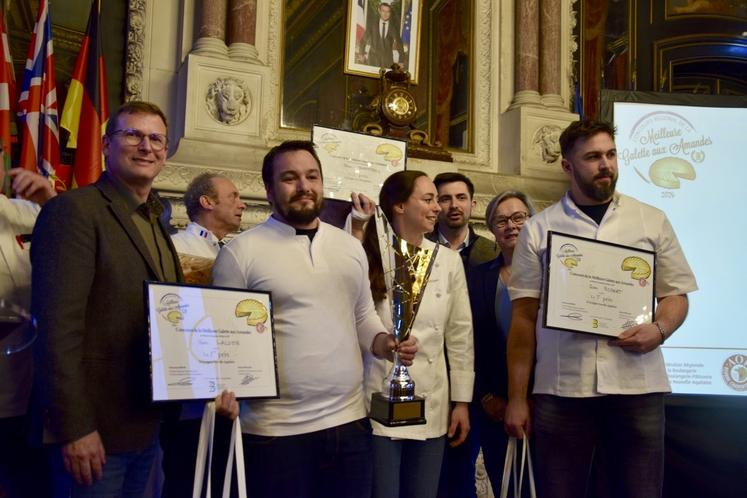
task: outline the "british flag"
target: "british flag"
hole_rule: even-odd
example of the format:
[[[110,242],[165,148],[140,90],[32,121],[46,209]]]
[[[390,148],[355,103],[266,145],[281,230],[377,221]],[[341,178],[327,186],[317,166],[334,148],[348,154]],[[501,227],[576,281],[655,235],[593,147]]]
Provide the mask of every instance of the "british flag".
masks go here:
[[[58,121],[58,108],[54,72],[53,51],[51,25],[48,0],[40,0],[37,19],[28,52],[18,107],[18,113],[22,146],[19,166],[34,171],[51,178],[55,178],[55,170],[59,164],[60,156]]]

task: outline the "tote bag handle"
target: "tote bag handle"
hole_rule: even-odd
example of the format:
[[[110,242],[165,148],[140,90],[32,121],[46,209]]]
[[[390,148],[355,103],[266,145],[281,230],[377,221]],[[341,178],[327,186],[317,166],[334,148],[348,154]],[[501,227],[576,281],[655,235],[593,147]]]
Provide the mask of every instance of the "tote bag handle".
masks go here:
[[[528,484],[531,498],[536,498],[536,491],[532,463],[528,439],[525,434],[521,440],[523,441],[520,464],[517,463],[518,457],[518,438],[510,437],[508,441],[501,485],[500,498],[508,498],[509,486],[511,482],[513,485],[513,498],[521,498],[524,481],[524,469],[527,469]]]
[[[207,462],[207,487],[206,498],[211,498],[211,478],[215,420],[216,414],[215,403],[211,401],[206,404],[202,417],[196,461],[193,491],[193,498],[200,498],[205,474],[205,467]],[[245,474],[244,469],[244,456],[239,417],[233,420],[229,450],[224,479],[222,498],[229,498],[230,494],[233,466],[234,460],[236,464],[238,492],[240,498],[247,498]]]

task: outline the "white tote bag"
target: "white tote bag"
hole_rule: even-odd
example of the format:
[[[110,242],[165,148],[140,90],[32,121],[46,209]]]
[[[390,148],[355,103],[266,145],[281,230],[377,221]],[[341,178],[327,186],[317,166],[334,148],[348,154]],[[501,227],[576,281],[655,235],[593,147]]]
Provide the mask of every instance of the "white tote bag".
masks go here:
[[[528,439],[525,435],[521,440],[523,441],[520,463],[517,463],[518,457],[518,438],[510,437],[508,442],[504,464],[504,468],[501,486],[500,498],[508,498],[509,487],[509,483],[513,482],[513,498],[521,498],[524,481],[524,470],[526,466],[530,495],[531,498],[536,498],[536,491]]]
[[[201,424],[195,469],[195,474],[193,490],[193,498],[200,498],[205,472],[205,467],[207,462],[207,485],[206,498],[211,498],[211,477],[214,434],[216,411],[214,402],[208,402],[205,407]],[[229,450],[224,479],[222,498],[229,498],[230,493],[233,465],[236,461],[238,492],[240,498],[247,498],[245,475],[243,447],[239,420],[238,416],[233,422]]]

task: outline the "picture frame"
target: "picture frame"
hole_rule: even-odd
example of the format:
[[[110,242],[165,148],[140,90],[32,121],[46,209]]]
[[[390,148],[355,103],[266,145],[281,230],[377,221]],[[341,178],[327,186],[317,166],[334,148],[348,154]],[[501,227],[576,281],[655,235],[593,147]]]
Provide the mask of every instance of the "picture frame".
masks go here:
[[[689,17],[693,18],[696,17],[700,18],[707,17],[735,20],[747,20],[747,5],[743,2],[697,2],[689,0],[665,0],[665,19],[685,18]]]
[[[394,62],[401,63],[410,74],[412,84],[418,84],[418,74],[422,12],[422,0],[396,0],[389,2],[378,0],[348,0],[348,15],[346,27],[345,62],[344,73],[368,77],[379,78],[381,69],[389,69]],[[382,21],[386,21],[386,27],[382,26]]]
[[[542,311],[544,328],[583,333],[616,338],[623,331],[631,327],[653,322],[655,306],[656,255],[654,251],[598,240],[550,230],[548,234]]]
[[[352,192],[362,193],[372,199],[378,199],[381,187],[386,179],[393,173],[406,170],[407,152],[407,141],[315,125],[312,129],[312,141],[315,146],[324,171],[325,182],[324,195],[325,199],[349,200]]]
[[[224,389],[232,390],[238,399],[263,398],[278,398],[279,388],[272,297],[271,292],[188,284],[144,281],[144,292],[146,303],[145,323],[148,329],[152,402],[196,400],[211,400]]]

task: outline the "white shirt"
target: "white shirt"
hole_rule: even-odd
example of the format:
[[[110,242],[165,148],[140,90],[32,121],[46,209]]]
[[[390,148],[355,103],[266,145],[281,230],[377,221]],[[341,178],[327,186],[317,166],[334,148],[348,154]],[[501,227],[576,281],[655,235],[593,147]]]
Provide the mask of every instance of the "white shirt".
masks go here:
[[[425,414],[427,424],[401,427],[386,427],[372,420],[373,431],[376,435],[419,440],[443,436],[447,432],[450,412],[450,401],[471,402],[474,380],[474,361],[472,319],[467,287],[462,261],[457,252],[442,246],[437,254],[411,333],[418,340],[418,350],[413,363],[408,369],[415,384],[415,393],[425,398]],[[382,382],[392,369],[392,362],[375,358],[369,351],[365,356],[365,376],[366,402],[370,404],[371,394],[382,391]],[[392,328],[391,304],[388,298],[377,303],[377,311],[388,329]],[[432,249],[436,244],[424,238],[422,247]],[[444,345],[448,354],[449,370],[447,374]]]
[[[657,298],[688,293],[697,290],[697,284],[670,223],[662,211],[617,192],[599,226],[578,208],[567,193],[560,201],[528,220],[520,233],[513,260],[510,290],[511,300],[527,297],[540,299],[536,332],[537,339],[534,393],[551,394],[570,397],[586,397],[607,394],[636,394],[671,391],[660,347],[646,354],[629,352],[607,344],[609,338],[542,328],[545,258],[548,230],[650,250],[656,252],[656,273],[655,294]]]
[[[31,234],[37,216],[40,210],[38,205],[24,200],[10,199],[0,194],[0,297],[28,311],[30,306],[31,284],[30,242],[21,240],[18,236]],[[9,356],[2,353],[7,346],[16,345],[25,338],[13,333],[0,340],[0,418],[16,416],[26,413],[32,378],[32,361],[30,348]]]
[[[220,248],[219,241],[213,233],[195,222],[190,222],[184,230],[172,236],[172,240],[176,249],[177,253],[208,258],[212,259],[216,258]]]
[[[5,195],[0,195],[0,267],[0,296],[9,299],[27,310],[30,305],[31,266],[29,257],[30,243],[18,241],[17,236],[23,234],[30,235],[40,208],[37,204],[28,201],[17,199],[8,199]]]
[[[363,368],[361,350],[368,350],[377,334],[386,331],[376,313],[369,286],[367,260],[360,242],[345,232],[325,223],[321,223],[312,243],[306,235],[296,235],[294,228],[271,217],[265,222],[239,235],[222,249],[213,268],[213,281],[215,285],[271,292],[278,368],[279,395],[277,399],[244,401],[241,408],[242,430],[247,433],[269,436],[285,436],[307,433],[341,425],[365,417],[366,411],[363,396]]]
[[[468,230],[463,241],[455,247],[452,247],[451,244],[445,236],[439,231],[438,234],[438,239],[439,243],[449,248],[456,250],[457,252],[461,252],[461,251],[469,246],[471,242],[470,238],[470,234],[469,230]]]

